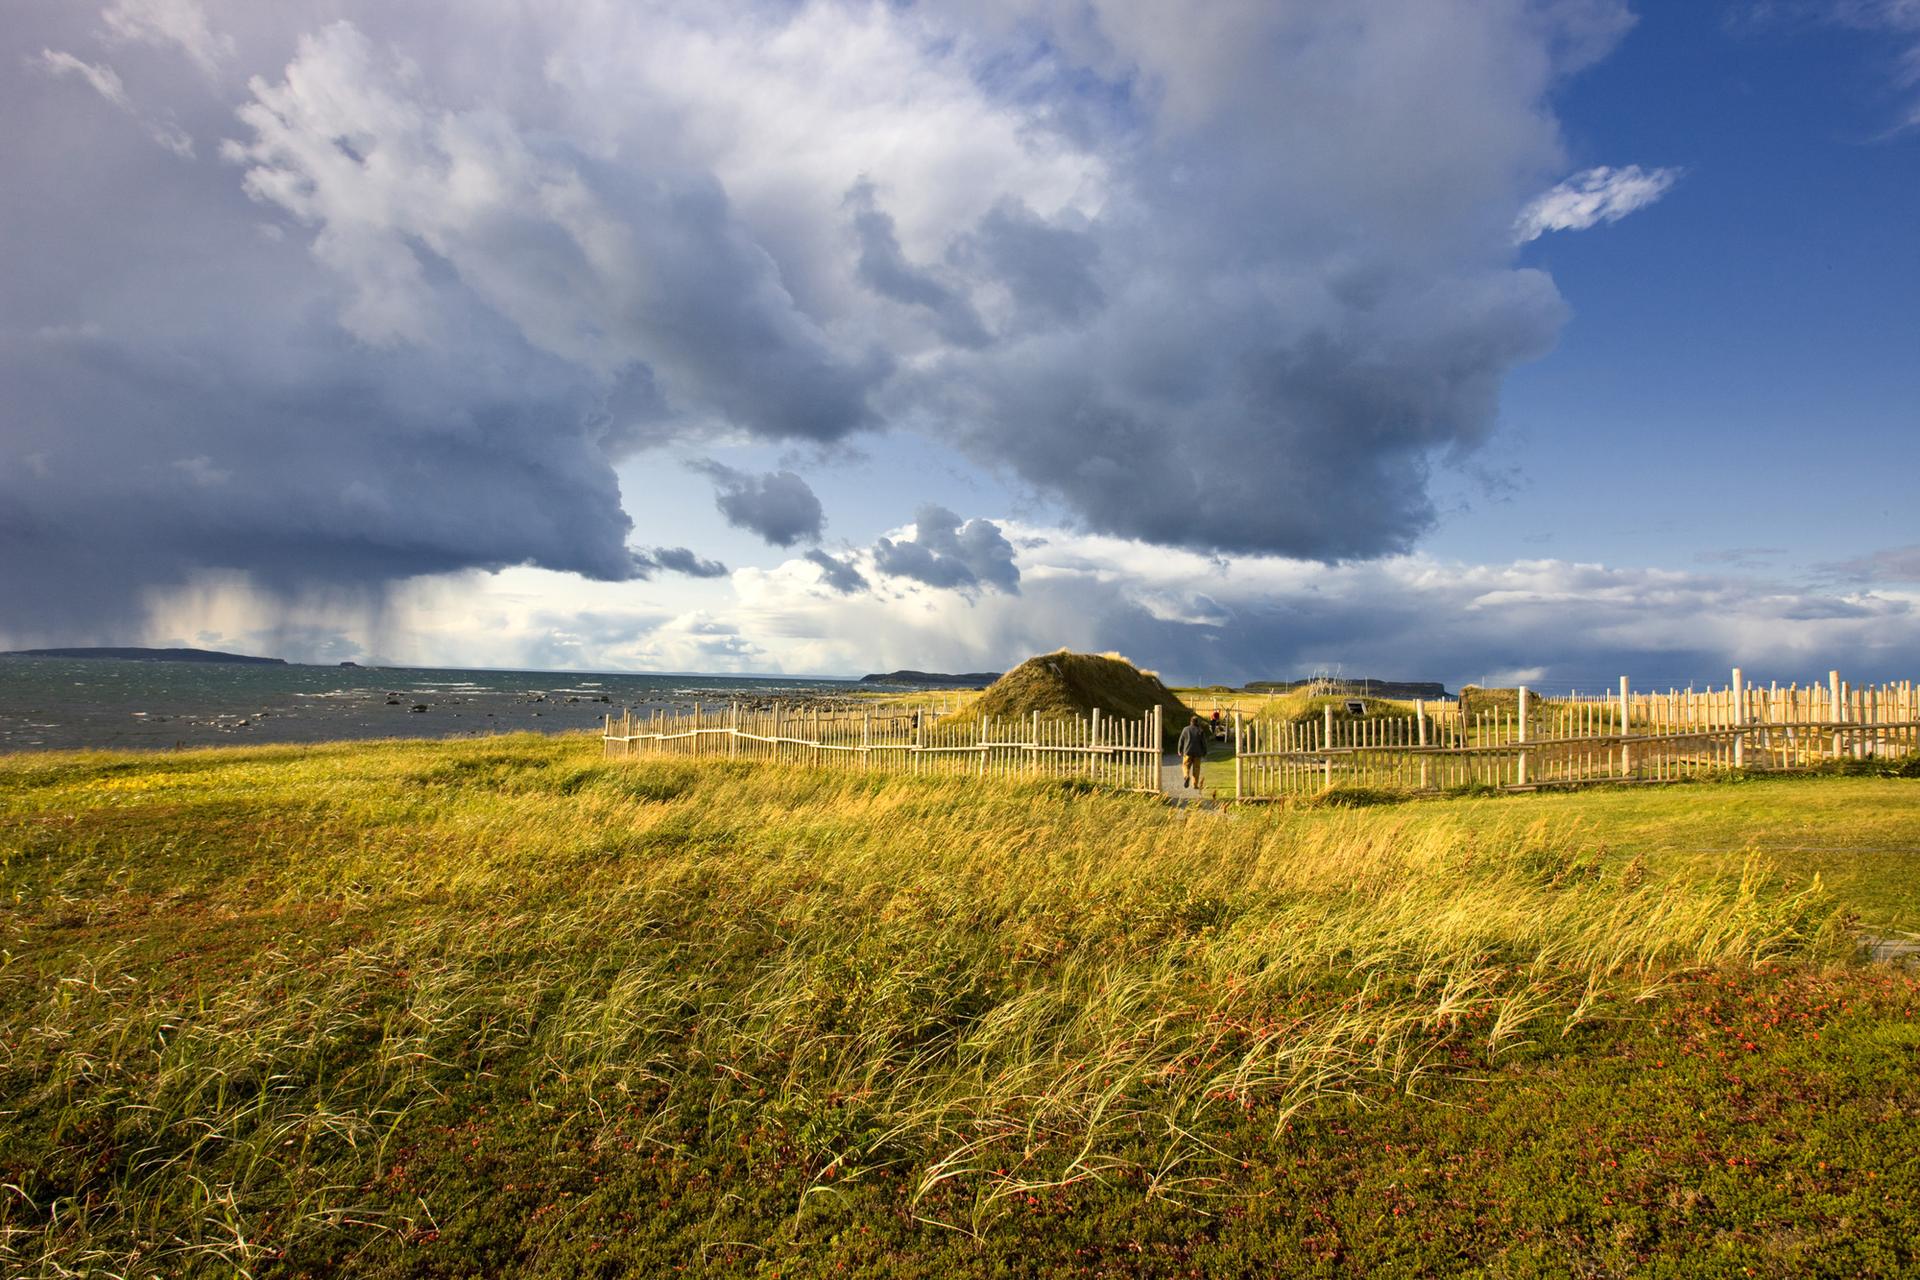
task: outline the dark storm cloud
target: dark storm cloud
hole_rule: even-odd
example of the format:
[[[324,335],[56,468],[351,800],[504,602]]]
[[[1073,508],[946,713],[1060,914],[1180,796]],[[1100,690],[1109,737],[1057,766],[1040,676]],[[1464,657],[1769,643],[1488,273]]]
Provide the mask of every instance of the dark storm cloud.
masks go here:
[[[244,569],[266,590],[290,593],[318,583],[376,593],[395,577],[533,562],[610,582],[640,576],[647,570],[623,545],[630,528],[611,473],[580,436],[551,431],[555,416],[584,422],[590,400],[555,389],[550,399],[461,381],[455,371],[410,361],[403,374],[418,379],[414,404],[393,395],[384,378],[404,376],[381,353],[345,353],[285,383],[254,370],[211,387],[200,379],[214,354],[184,344],[163,362],[112,335],[0,349],[0,383],[11,389],[7,441],[23,464],[0,468],[0,504],[26,532],[0,560],[0,591],[20,603],[6,629],[79,627],[116,609],[137,609],[143,589],[179,584],[203,569]]]
[[[1025,217],[999,205],[958,241],[954,262],[1007,291],[1025,316],[1048,316],[985,353],[955,352],[947,362],[906,375],[911,396],[977,455],[1056,495],[1093,529],[1198,549],[1349,558],[1408,548],[1433,522],[1430,469],[1468,456],[1492,430],[1504,376],[1550,349],[1566,311],[1549,277],[1512,265],[1511,216],[1561,162],[1545,94],[1563,69],[1594,57],[1623,27],[1620,5],[1388,4],[1342,9],[1244,5],[1197,24],[1155,7],[1096,2],[1052,32],[1063,79],[1090,68],[1128,102],[1101,134],[1119,195],[1091,219]]]
[[[825,515],[817,497],[803,479],[791,471],[783,470],[755,476],[709,460],[691,465],[714,481],[716,505],[729,524],[752,531],[772,546],[787,547],[803,540],[817,540],[822,532]]]
[[[940,336],[961,348],[986,346],[991,338],[963,293],[941,281],[933,271],[908,263],[897,238],[894,220],[877,205],[875,187],[864,180],[851,189],[846,198],[858,246],[857,272],[859,280],[883,298],[926,310]]]
[[[718,578],[728,576],[729,570],[725,564],[700,557],[686,547],[658,547],[647,551],[634,553],[644,561],[665,571],[680,573],[694,578]]]
[[[1031,328],[1053,323],[1076,324],[1093,314],[1106,300],[1095,274],[1099,253],[1099,243],[1085,232],[1049,225],[1018,202],[1006,202],[992,209],[980,222],[975,232],[956,245],[955,261],[981,271],[986,278],[1005,284]]]
[[[0,295],[0,594],[14,603],[0,624],[8,639],[87,638],[138,623],[149,597],[209,570],[241,570],[272,594],[324,584],[373,596],[409,575],[531,564],[609,581],[644,576],[655,566],[710,576],[719,566],[692,556],[634,557],[611,462],[712,417],[767,439],[832,440],[873,420],[865,398],[887,361],[870,350],[841,350],[796,306],[711,176],[683,169],[632,175],[546,136],[531,140],[501,111],[448,109],[395,61],[352,26],[274,25],[264,13],[214,7],[214,34],[182,43],[152,25],[197,6],[120,3],[126,34],[107,36],[86,6],[22,5],[11,17],[0,55],[23,73],[0,78],[0,163],[11,176],[0,202],[0,235],[9,246]],[[268,73],[248,89],[240,69]]]
[[[976,518],[962,523],[958,515],[936,504],[927,504],[916,513],[914,538],[897,540],[880,538],[873,549],[875,567],[882,573],[911,579],[929,586],[974,591],[983,587],[1012,595],[1019,592],[1020,571],[1014,560],[1014,549],[994,522]]]
[[[807,552],[804,558],[820,569],[824,584],[837,593],[847,595],[863,591],[869,586],[868,580],[850,561],[837,558],[817,548]]]
[[[1549,96],[1567,70],[1602,55],[1627,21],[1615,0],[1389,0],[1363,7],[1228,5],[1203,22],[1154,4],[883,6],[525,5],[475,0],[458,11],[357,0],[266,7],[235,0],[21,0],[0,36],[0,240],[0,582],[9,640],[82,638],[142,617],[151,598],[208,569],[241,571],[269,591],[382,589],[411,575],[528,564],[615,581],[650,571],[627,547],[663,537],[623,511],[612,467],[644,450],[744,439],[830,446],[863,429],[923,430],[1055,499],[1085,528],[1197,549],[1361,558],[1410,544],[1433,520],[1427,475],[1485,440],[1507,372],[1550,347],[1565,311],[1549,278],[1513,265],[1515,213],[1567,174]],[[901,575],[1012,592],[1020,581],[991,524],[954,521],[886,552]],[[779,546],[818,537],[824,516],[799,477],[781,472],[720,487],[723,512]]]

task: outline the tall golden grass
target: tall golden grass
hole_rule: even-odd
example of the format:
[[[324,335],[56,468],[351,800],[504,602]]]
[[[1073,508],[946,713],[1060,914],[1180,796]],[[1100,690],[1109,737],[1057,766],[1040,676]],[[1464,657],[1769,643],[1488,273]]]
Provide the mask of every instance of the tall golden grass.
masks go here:
[[[593,759],[598,741],[518,739],[185,755],[152,762],[52,757],[0,766],[9,949],[0,976],[0,1062],[9,1095],[0,1129],[106,1151],[102,1186],[0,1193],[0,1259],[49,1274],[120,1273],[200,1262],[243,1270],[302,1233],[416,1228],[433,1206],[399,1211],[364,1194],[411,1113],[504,1077],[555,1117],[667,1146],[740,1122],[784,1126],[822,1183],[906,1170],[919,1211],[963,1187],[968,1210],[945,1225],[980,1231],[1008,1195],[1141,1165],[1155,1194],[1200,1197],[1215,1161],[1210,1118],[1237,1107],[1282,1128],[1299,1108],[1381,1087],[1416,1090],[1430,1073],[1496,1058],[1543,1027],[1628,1013],[1684,972],[1843,945],[1837,912],[1819,887],[1786,893],[1754,862],[1742,878],[1664,877],[1596,856],[1588,832],[1512,814],[1470,821],[1439,809],[1208,813],[1068,787]],[[1154,1134],[1153,1159],[1115,1154]]]

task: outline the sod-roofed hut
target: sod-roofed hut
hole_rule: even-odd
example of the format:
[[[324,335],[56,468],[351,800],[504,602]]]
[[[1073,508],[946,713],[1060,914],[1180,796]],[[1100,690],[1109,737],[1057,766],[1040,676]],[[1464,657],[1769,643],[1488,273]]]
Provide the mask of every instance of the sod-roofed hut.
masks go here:
[[[1029,718],[1037,711],[1043,719],[1085,716],[1096,708],[1104,714],[1135,720],[1157,706],[1162,708],[1164,734],[1173,737],[1193,712],[1151,672],[1143,671],[1118,654],[1085,654],[1063,650],[1029,659],[1002,676],[967,709],[972,713],[1004,720]]]

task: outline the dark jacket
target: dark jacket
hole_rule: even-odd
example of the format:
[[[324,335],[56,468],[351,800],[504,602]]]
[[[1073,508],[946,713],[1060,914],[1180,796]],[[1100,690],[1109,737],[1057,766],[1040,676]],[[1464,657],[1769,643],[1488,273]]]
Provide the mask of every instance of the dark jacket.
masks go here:
[[[1178,740],[1178,752],[1183,758],[1204,757],[1207,753],[1208,730],[1203,726],[1190,724],[1182,730]]]

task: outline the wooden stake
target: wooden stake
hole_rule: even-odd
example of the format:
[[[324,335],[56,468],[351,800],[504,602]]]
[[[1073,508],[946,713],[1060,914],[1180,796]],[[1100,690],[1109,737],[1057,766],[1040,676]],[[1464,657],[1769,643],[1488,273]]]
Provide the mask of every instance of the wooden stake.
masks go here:
[[[1522,684],[1518,689],[1517,708],[1517,742],[1524,744],[1528,738],[1528,730],[1529,689]],[[1524,748],[1517,754],[1516,765],[1516,784],[1525,787],[1528,783],[1529,754]]]
[[[1242,717],[1241,712],[1236,708],[1234,712],[1234,783],[1236,800],[1243,798],[1243,785],[1242,754],[1244,749]]]
[[[1732,716],[1735,727],[1732,745],[1732,765],[1736,770],[1745,768],[1745,689],[1742,670],[1737,667],[1732,670],[1731,694],[1733,706]]]
[[[1841,710],[1841,686],[1838,671],[1832,669],[1829,673],[1828,708],[1827,719],[1836,725],[1831,736],[1831,751],[1835,761],[1840,760],[1842,748],[1842,734],[1837,725],[1843,718]]]
[[[1623,675],[1619,681],[1620,730],[1622,738],[1620,746],[1620,773],[1623,778],[1630,778],[1633,773],[1632,749],[1630,745],[1631,729],[1631,703],[1628,677]]]

